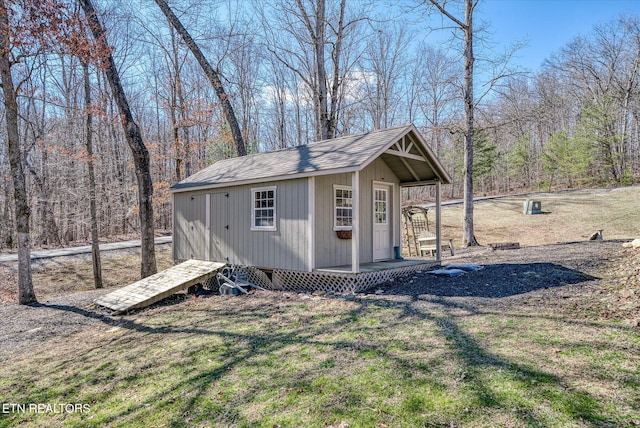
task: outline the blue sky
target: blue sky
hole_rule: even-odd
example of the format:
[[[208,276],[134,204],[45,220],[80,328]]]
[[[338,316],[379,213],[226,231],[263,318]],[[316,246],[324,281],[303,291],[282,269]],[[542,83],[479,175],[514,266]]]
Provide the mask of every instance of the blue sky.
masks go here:
[[[515,40],[528,39],[528,45],[519,51],[518,57],[514,62],[521,65],[534,72],[539,71],[543,61],[578,35],[589,33],[595,24],[608,21],[623,13],[631,13],[640,14],[640,0],[481,0],[477,16],[482,20],[490,22],[490,30],[493,34],[493,41],[504,47],[509,45]]]

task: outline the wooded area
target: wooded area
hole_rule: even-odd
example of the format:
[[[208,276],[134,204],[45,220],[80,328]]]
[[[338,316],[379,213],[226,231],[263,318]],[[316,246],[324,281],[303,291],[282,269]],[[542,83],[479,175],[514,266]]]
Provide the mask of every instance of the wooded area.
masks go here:
[[[218,75],[233,108],[248,153],[309,143],[317,139],[362,132],[412,122],[419,128],[456,182],[443,191],[450,197],[462,196],[465,118],[463,43],[433,44],[409,10],[389,20],[371,3],[340,0],[279,0],[259,3],[237,2],[231,11],[224,2],[184,0],[168,3]],[[518,68],[510,55],[483,51],[476,59],[473,135],[475,193],[495,193],[571,187],[629,185],[640,178],[640,16],[618,16],[577,37],[562,49],[551,54],[539,73],[528,73]],[[122,127],[122,116],[98,52],[90,62],[75,49],[50,41],[79,33],[91,49],[89,28],[70,23],[85,19],[79,3],[67,0],[54,16],[67,24],[36,43],[19,39],[15,24],[31,18],[35,29],[47,24],[28,13],[28,1],[5,2],[11,45],[4,50],[16,89],[18,131],[32,245],[62,245],[91,239],[91,160],[94,171],[97,226],[101,237],[141,232],[140,199],[134,159]],[[237,148],[219,97],[189,48],[155,2],[93,2],[101,21],[132,112],[149,154],[153,192],[152,204],[155,230],[171,229],[170,184],[218,160],[237,155]],[[10,167],[11,145],[0,143],[0,249],[16,248],[19,241],[15,213],[14,184]],[[2,118],[7,116],[8,88],[3,71]],[[0,130],[4,142],[13,132],[3,119]],[[415,7],[427,13],[427,6],[418,1]],[[454,15],[464,16],[464,1]],[[411,199],[426,196],[412,192]],[[88,89],[83,66],[88,72]]]

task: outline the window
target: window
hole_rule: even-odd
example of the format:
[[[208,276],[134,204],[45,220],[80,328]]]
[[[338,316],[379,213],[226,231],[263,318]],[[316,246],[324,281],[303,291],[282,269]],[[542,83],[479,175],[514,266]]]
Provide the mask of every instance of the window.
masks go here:
[[[384,225],[388,224],[387,214],[388,194],[388,190],[384,189],[379,189],[375,188],[374,191],[374,223]]]
[[[352,216],[353,212],[352,197],[352,190],[350,187],[342,186],[334,186],[334,230],[351,230],[352,226]]]
[[[270,187],[256,188],[251,189],[253,206],[252,211],[252,221],[251,230],[276,230],[276,189],[275,185]]]

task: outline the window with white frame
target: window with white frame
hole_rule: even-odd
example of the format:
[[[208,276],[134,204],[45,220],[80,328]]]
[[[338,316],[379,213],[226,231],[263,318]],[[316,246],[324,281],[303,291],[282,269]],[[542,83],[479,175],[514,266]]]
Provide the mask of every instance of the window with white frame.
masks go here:
[[[253,188],[251,189],[253,209],[252,210],[252,219],[251,230],[276,230],[276,186],[271,186],[269,187]]]
[[[379,189],[375,188],[374,191],[374,224],[384,225],[388,224],[388,189]]]
[[[336,186],[334,188],[334,230],[351,230],[352,226],[353,205],[352,196],[352,191],[351,187],[343,186]]]

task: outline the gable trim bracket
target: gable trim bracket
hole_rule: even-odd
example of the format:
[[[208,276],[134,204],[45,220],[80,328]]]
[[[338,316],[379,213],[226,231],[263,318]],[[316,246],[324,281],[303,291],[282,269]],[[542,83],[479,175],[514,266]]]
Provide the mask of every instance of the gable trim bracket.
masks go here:
[[[411,153],[410,152],[414,145],[413,141],[405,135],[404,135],[401,140],[397,141],[393,146],[385,151],[386,154],[392,155],[424,162],[427,162],[427,160],[424,156]]]

